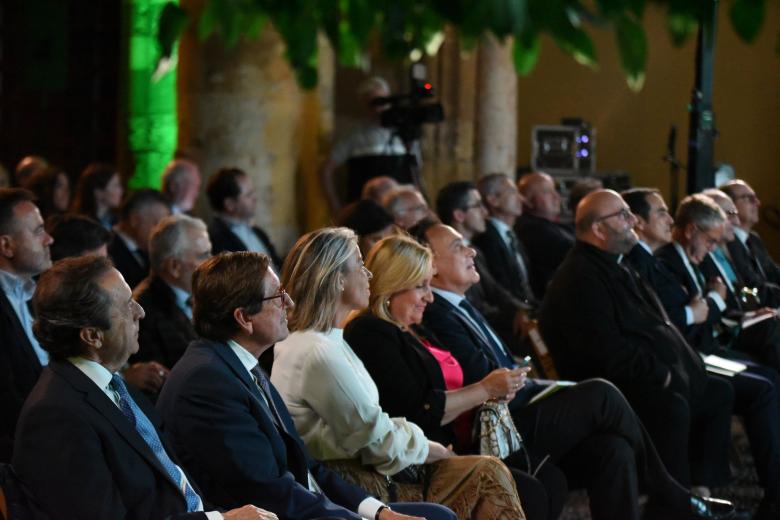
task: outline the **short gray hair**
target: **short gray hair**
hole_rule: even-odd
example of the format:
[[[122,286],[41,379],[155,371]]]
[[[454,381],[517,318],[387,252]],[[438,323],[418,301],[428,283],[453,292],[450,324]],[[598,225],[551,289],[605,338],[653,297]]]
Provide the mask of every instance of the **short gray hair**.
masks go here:
[[[179,258],[188,245],[187,232],[191,230],[208,231],[205,223],[200,219],[182,214],[166,216],[155,227],[150,238],[150,248],[149,252],[151,268],[154,272],[159,273],[165,260],[170,257]]]
[[[402,185],[385,194],[382,200],[382,205],[388,213],[395,217],[400,209],[406,197],[421,193],[418,189],[411,185]]]
[[[675,226],[682,229],[691,223],[703,229],[707,230],[726,222],[726,216],[722,209],[711,198],[706,195],[700,194],[694,194],[686,197],[682,200],[677,210],[675,217]]]

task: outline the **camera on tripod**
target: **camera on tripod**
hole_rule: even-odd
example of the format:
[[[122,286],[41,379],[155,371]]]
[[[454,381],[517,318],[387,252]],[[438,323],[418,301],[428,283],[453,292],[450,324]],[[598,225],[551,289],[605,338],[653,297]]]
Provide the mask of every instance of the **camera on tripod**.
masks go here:
[[[408,145],[421,137],[423,124],[440,122],[444,120],[444,112],[443,107],[439,102],[433,101],[434,93],[433,86],[426,79],[426,66],[419,62],[412,65],[410,71],[410,92],[406,94],[374,98],[370,104],[377,107],[388,106],[380,113],[380,120],[383,127],[394,129],[396,133],[404,143]]]

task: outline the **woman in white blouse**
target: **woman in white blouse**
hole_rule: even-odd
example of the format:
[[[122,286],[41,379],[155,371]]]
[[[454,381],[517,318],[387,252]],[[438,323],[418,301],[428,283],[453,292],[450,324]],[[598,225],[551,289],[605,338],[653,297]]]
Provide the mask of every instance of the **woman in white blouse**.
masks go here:
[[[297,304],[288,317],[290,336],[276,345],[271,380],[283,397],[300,435],[315,458],[326,461],[356,461],[353,465],[336,465],[337,470],[348,471],[353,479],[362,479],[354,467],[363,466],[405,484],[397,487],[403,500],[426,500],[447,505],[462,519],[525,518],[511,475],[503,463],[492,457],[472,456],[456,457],[451,449],[428,439],[419,427],[403,418],[391,418],[380,408],[378,390],[362,363],[342,337],[344,323],[351,312],[366,308],[369,300],[369,281],[371,274],[364,266],[354,233],[346,228],[324,228],[301,237],[288,255],[283,268],[282,284]]]

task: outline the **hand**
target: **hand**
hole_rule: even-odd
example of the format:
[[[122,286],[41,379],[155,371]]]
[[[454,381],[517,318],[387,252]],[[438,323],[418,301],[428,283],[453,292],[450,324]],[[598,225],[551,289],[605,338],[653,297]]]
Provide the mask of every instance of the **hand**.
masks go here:
[[[705,321],[707,317],[709,311],[709,307],[707,301],[698,296],[691,301],[689,305],[692,311],[694,323],[701,323]]]
[[[386,508],[381,511],[379,515],[379,520],[425,520],[424,518],[415,516],[410,516],[399,513]]]
[[[490,397],[494,399],[516,393],[524,385],[526,374],[530,371],[530,367],[524,367],[512,370],[505,368],[497,369],[489,373],[479,384],[483,387]]]
[[[446,447],[436,442],[429,440],[429,452],[428,456],[425,461],[426,463],[430,463],[434,462],[454,456],[455,454],[452,450],[452,444]]]
[[[259,508],[253,505],[245,505],[245,506],[222,513],[225,520],[278,520],[277,515],[271,512]]]
[[[723,281],[720,277],[716,277],[709,281],[707,287],[708,291],[714,291],[719,294],[722,299],[726,298],[727,291],[727,287]]]
[[[136,387],[146,392],[153,393],[158,393],[169,373],[168,369],[159,363],[154,361],[147,362],[135,363],[126,369],[123,374],[126,381],[132,384]]]

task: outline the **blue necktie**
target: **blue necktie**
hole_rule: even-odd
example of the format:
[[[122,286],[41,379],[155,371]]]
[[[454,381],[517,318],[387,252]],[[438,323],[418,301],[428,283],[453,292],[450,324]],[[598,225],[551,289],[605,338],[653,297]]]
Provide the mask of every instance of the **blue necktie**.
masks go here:
[[[174,482],[176,482],[187,503],[188,512],[202,511],[202,503],[201,499],[188,483],[183,473],[170,458],[167,454],[155,429],[147,417],[140,409],[129,394],[124,382],[118,375],[114,374],[111,381],[111,389],[118,395],[120,410],[148,445]]]
[[[462,309],[464,309],[481,330],[488,347],[492,351],[494,359],[501,367],[512,368],[515,364],[512,360],[506,353],[502,345],[497,342],[487,325],[484,317],[464,298],[459,305]]]
[[[723,270],[730,281],[734,284],[738,281],[734,270],[731,264],[720,247],[717,247],[712,253],[716,259],[719,265]]]

